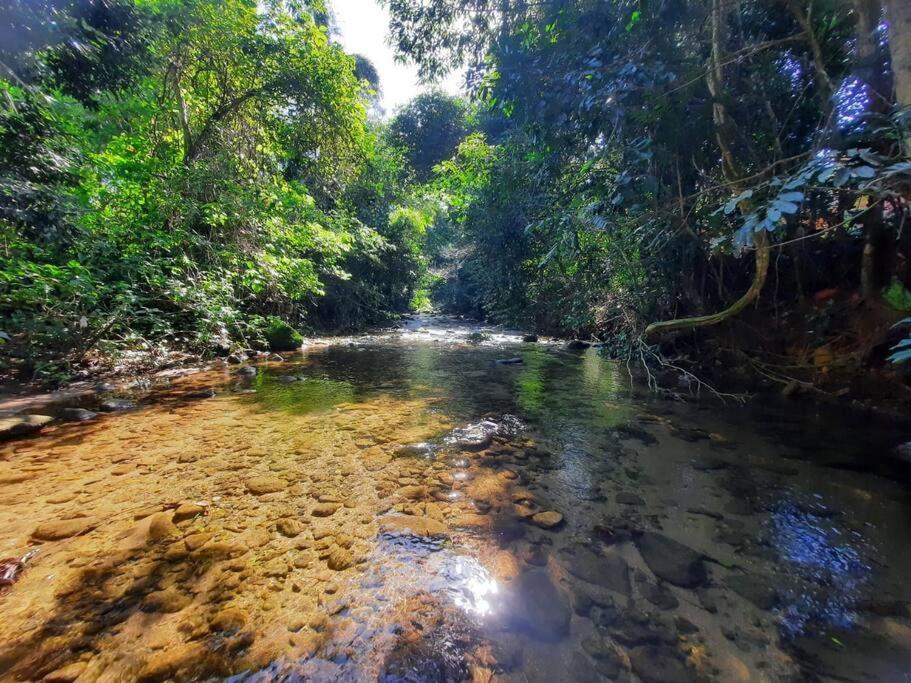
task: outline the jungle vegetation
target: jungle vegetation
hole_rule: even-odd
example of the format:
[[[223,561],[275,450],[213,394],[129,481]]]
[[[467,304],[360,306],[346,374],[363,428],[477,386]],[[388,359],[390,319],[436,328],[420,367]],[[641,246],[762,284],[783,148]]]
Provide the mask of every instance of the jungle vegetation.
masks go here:
[[[333,38],[331,7],[319,0],[4,0],[0,8],[0,353],[5,373],[32,380],[59,381],[83,366],[140,350],[153,354],[181,348],[203,356],[266,345],[290,331],[342,331],[380,324],[408,310],[435,308],[553,334],[604,340],[609,353],[650,364],[679,354],[734,361],[775,383],[813,385],[816,375],[844,366],[871,366],[911,354],[896,325],[911,311],[908,219],[911,176],[911,3],[889,0],[388,0],[392,45],[430,82],[453,69],[465,70],[465,98],[430,91],[384,120],[376,99],[382,85],[369,61],[344,51]]]

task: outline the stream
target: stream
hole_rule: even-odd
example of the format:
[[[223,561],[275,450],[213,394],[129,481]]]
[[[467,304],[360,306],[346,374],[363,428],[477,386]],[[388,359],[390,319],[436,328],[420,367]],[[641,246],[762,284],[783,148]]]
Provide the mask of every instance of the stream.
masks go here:
[[[578,350],[443,318],[419,317],[388,333],[314,343],[284,358],[214,366],[194,373],[163,373],[149,381],[42,411],[61,416],[65,408],[121,408],[84,421],[55,421],[35,436],[0,443],[0,558],[28,558],[9,585],[0,586],[0,679],[62,681],[631,681],[911,681],[911,476],[889,453],[902,439],[901,430],[817,411],[807,402],[774,404],[662,399],[632,384],[626,368],[591,349]]]

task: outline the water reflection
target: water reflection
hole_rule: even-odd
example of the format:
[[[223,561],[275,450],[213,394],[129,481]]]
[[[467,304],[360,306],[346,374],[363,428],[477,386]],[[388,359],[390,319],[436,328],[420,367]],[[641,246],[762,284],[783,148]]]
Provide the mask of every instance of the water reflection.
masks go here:
[[[786,603],[781,612],[781,627],[788,638],[806,634],[808,629],[824,626],[846,629],[856,624],[856,607],[872,577],[872,568],[864,558],[864,552],[870,549],[860,547],[861,539],[855,534],[847,533],[829,517],[820,514],[825,508],[797,504],[791,501],[784,501],[774,510],[769,521],[773,545],[783,559],[793,565],[800,580],[785,582]]]
[[[468,613],[477,617],[485,617],[494,613],[496,605],[496,598],[500,592],[498,583],[492,576],[489,571],[474,558],[461,555],[457,555],[444,562],[438,574],[447,581],[448,585],[445,590],[455,605]]]

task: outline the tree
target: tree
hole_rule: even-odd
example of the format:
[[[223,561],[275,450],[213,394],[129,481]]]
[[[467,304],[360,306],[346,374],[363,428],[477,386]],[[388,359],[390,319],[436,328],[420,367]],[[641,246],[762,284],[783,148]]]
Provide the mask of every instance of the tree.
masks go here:
[[[468,131],[467,108],[463,100],[435,91],[419,95],[396,113],[388,128],[388,135],[391,142],[404,150],[406,158],[415,172],[417,178],[421,183],[431,178],[433,167],[451,156]]]

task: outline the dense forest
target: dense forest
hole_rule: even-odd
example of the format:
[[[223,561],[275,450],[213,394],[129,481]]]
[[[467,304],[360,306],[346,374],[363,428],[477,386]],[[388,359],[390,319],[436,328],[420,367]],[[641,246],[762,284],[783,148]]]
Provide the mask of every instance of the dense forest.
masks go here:
[[[605,352],[650,368],[728,367],[782,388],[845,390],[845,377],[865,379],[875,371],[896,377],[904,366],[888,363],[911,355],[900,324],[911,309],[908,220],[911,179],[911,5],[903,0],[662,0],[389,0],[391,40],[401,58],[416,63],[429,83],[454,69],[465,70],[466,98],[430,91],[384,119],[377,96],[383,86],[369,60],[344,52],[334,38],[332,9],[319,0],[6,0],[0,13],[0,359],[5,375],[52,383],[141,351],[153,358],[178,350],[209,356],[249,348],[292,349],[302,332],[345,331],[382,323],[410,310],[442,310],[552,334],[603,341]]]

